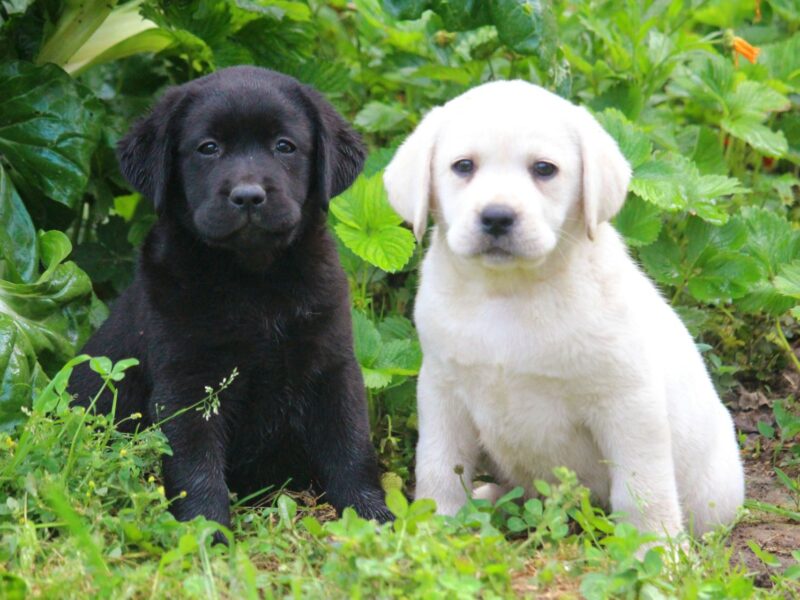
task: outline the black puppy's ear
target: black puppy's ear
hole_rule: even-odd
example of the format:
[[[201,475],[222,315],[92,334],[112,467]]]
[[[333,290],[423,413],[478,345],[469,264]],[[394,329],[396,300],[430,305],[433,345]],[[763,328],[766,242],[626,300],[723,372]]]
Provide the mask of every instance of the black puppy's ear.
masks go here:
[[[350,186],[362,170],[366,156],[366,149],[359,135],[338,113],[319,92],[307,86],[303,86],[303,90],[316,116],[316,124],[315,191],[322,204],[323,208],[327,209],[330,199],[338,195]]]
[[[135,189],[153,202],[157,214],[161,214],[164,209],[170,183],[172,164],[172,149],[170,131],[179,106],[185,94],[181,88],[172,88],[159,100],[148,115],[138,120],[117,144],[117,155],[122,174]]]

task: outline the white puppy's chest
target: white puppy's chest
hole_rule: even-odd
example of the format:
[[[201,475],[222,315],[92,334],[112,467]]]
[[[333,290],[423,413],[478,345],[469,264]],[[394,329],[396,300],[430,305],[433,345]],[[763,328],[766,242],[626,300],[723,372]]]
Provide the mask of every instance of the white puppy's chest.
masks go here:
[[[608,493],[608,468],[584,420],[586,416],[581,409],[581,403],[570,396],[563,382],[546,377],[505,372],[500,366],[474,365],[469,369],[457,368],[461,376],[454,386],[478,431],[481,446],[504,478],[513,485],[521,485],[530,491],[534,479],[552,479],[552,468],[565,465],[575,471],[581,480],[601,498],[606,498]]]
[[[598,386],[603,386],[603,370],[616,370],[614,356],[608,354],[606,367],[599,365],[595,352],[587,352],[587,344],[597,343],[590,332],[571,326],[568,318],[557,323],[539,318],[536,308],[515,298],[484,299],[480,302],[459,302],[445,315],[439,313],[436,319],[417,319],[426,358],[433,362],[439,378],[446,378],[445,385],[467,410],[479,434],[481,446],[509,483],[532,489],[533,478],[552,479],[552,468],[567,465],[600,498],[608,498],[609,478],[608,468],[586,424],[588,403],[596,402]]]

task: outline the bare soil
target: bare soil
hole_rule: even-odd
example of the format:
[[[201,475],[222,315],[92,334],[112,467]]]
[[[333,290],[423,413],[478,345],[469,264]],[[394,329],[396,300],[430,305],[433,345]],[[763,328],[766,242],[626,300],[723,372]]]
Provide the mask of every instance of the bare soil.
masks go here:
[[[759,434],[757,427],[759,421],[775,426],[772,410],[772,399],[766,392],[742,390],[728,399],[737,430],[748,436],[743,453],[746,478],[746,498],[766,503],[795,512],[800,512],[800,498],[793,497],[792,493],[776,476],[774,467],[779,466],[792,478],[800,476],[800,465],[792,465],[786,452],[777,452],[774,444]],[[800,522],[791,518],[751,508],[733,530],[731,541],[733,548],[732,560],[742,565],[755,576],[755,583],[762,587],[772,587],[771,575],[781,572],[795,562],[790,553],[800,549]],[[782,566],[767,567],[749,547],[748,541],[753,541],[763,550],[775,556]],[[794,375],[787,383],[791,388],[780,392],[796,393],[798,384]],[[786,397],[788,393],[782,393],[776,397]]]

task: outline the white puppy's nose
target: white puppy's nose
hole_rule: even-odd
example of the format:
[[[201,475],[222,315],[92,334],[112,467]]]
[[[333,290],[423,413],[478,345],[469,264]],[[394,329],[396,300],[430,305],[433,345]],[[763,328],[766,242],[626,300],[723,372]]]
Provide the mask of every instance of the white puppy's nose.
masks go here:
[[[508,233],[513,226],[516,219],[516,212],[507,206],[497,204],[493,204],[484,208],[480,214],[481,227],[483,232],[494,237],[499,237]]]

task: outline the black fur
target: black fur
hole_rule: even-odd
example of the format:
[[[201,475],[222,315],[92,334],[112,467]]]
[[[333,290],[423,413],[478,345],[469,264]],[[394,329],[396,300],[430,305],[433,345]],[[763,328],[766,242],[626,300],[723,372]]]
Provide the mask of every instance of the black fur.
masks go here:
[[[119,297],[108,319],[84,348],[84,352],[117,360],[132,356],[141,360],[120,385],[116,420],[141,411],[145,423],[159,422],[204,398],[206,386],[214,388],[236,368],[240,374],[221,395],[221,411],[206,421],[202,412],[192,409],[161,425],[174,452],[163,461],[166,492],[171,499],[186,490],[187,496],[172,503],[172,512],[182,521],[200,515],[230,525],[228,489],[242,497],[270,485],[279,486],[291,478],[293,488],[314,484],[337,510],[352,505],[361,516],[390,519],[379,482],[376,455],[371,443],[362,378],[353,351],[347,282],[324,220],[329,199],[347,188],[362,169],[365,153],[358,136],[318,93],[286,76],[260,68],[236,66],[168,90],[149,115],[137,122],[118,146],[122,172],[135,188],[153,201],[160,218],[144,243],[134,283]],[[83,366],[73,374],[71,390],[85,406],[100,387],[99,377]],[[261,187],[267,199],[246,209],[231,202],[231,191],[239,184]],[[198,147],[213,139],[221,150],[212,157],[199,152]],[[297,146],[293,153],[280,153],[275,146],[283,138]],[[97,410],[111,411],[111,396],[105,393]],[[137,422],[126,420],[119,427],[131,429]]]

